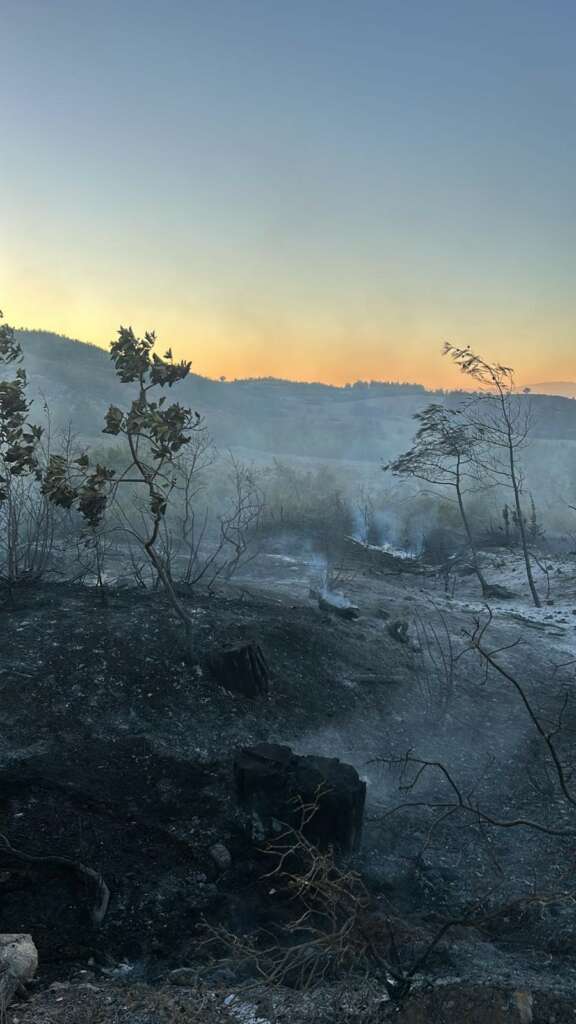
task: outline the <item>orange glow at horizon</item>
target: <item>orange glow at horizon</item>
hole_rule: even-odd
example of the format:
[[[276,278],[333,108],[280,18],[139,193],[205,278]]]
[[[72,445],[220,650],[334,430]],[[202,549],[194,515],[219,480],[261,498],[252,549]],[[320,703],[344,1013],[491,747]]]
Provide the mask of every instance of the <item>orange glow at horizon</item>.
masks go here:
[[[310,322],[303,316],[251,319],[244,317],[235,323],[231,317],[204,310],[194,315],[138,305],[137,315],[130,314],[129,308],[102,309],[94,296],[78,293],[75,300],[59,303],[58,287],[40,298],[35,290],[33,306],[28,292],[19,296],[3,288],[4,316],[13,326],[54,332],[106,349],[121,323],[132,326],[138,335],[147,330],[156,330],[159,351],[171,347],[177,359],[191,359],[193,372],[212,378],[278,377],[298,381],[317,381],[339,386],[359,380],[392,380],[422,384],[429,388],[467,388],[467,380],[441,353],[444,339],[470,345],[487,357],[514,365],[518,384],[576,380],[576,364],[570,334],[556,342],[553,362],[550,357],[550,349],[540,344],[536,330],[519,332],[517,339],[507,329],[499,337],[482,325],[473,331],[456,330],[453,322],[445,330],[439,321],[426,329],[418,323],[360,324],[355,328],[351,317],[341,324],[331,323],[329,317]]]

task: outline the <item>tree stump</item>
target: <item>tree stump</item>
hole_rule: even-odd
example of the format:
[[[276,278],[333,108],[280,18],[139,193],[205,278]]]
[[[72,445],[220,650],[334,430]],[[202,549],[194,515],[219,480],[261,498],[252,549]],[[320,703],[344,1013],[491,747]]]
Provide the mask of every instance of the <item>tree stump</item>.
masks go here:
[[[269,675],[267,665],[260,646],[254,642],[242,645],[227,647],[213,655],[210,660],[210,668],[212,673],[226,690],[248,697],[265,697],[269,691]]]
[[[366,785],[353,767],[337,759],[311,755],[297,756],[289,747],[276,744],[262,743],[240,750],[235,759],[234,768],[237,796],[241,804],[250,812],[253,821],[264,837],[273,835],[278,822],[303,830],[303,834],[319,848],[335,847],[340,853],[348,854],[359,848],[361,836],[366,792]],[[301,805],[315,808],[314,813],[302,824]]]

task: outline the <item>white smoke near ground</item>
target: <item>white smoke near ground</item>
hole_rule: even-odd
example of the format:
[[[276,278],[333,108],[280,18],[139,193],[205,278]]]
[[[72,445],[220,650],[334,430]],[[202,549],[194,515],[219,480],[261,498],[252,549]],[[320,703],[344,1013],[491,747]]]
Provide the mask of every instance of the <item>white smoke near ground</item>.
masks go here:
[[[354,524],[352,534],[353,539],[364,545],[369,544],[370,525],[362,508],[358,503],[353,503],[351,509],[351,513]]]
[[[384,550],[402,557],[418,557],[422,552],[425,534],[424,522],[409,522],[403,521],[399,513],[391,508],[376,511],[374,518],[379,544]]]

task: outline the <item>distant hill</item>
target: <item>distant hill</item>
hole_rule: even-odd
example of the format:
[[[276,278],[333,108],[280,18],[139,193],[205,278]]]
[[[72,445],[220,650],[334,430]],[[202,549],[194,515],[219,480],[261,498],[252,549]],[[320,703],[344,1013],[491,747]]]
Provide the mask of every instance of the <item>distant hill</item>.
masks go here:
[[[358,382],[351,386],[337,387],[319,383],[303,383],[270,378],[254,378],[232,381],[213,380],[191,373],[174,394],[175,398],[199,411],[218,446],[252,452],[326,459],[383,460],[408,443],[413,432],[412,416],[430,397],[422,385],[387,382]],[[50,410],[53,425],[57,429],[70,424],[82,440],[109,440],[101,435],[103,418],[110,403],[125,405],[130,398],[130,390],[117,379],[108,353],[104,349],[45,331],[18,330],[17,334],[23,350],[37,417],[44,398]]]
[[[410,444],[415,428],[413,415],[431,401],[443,401],[455,406],[461,393],[429,392],[422,385],[387,382],[358,382],[353,386],[337,387],[319,383],[305,383],[266,378],[220,382],[191,373],[174,394],[177,400],[198,410],[217,444],[257,459],[275,455],[317,460],[348,460],[383,464]],[[48,332],[22,330],[17,332],[24,352],[37,418],[41,417],[42,403],[45,399],[55,431],[70,424],[82,440],[108,442],[102,431],[104,414],[111,403],[123,406],[130,400],[130,389],[118,381],[106,350]],[[532,398],[534,417],[533,438],[576,440],[576,401],[535,393]]]
[[[535,384],[530,386],[530,390],[534,393],[558,396],[569,398],[576,398],[576,382],[547,382]]]

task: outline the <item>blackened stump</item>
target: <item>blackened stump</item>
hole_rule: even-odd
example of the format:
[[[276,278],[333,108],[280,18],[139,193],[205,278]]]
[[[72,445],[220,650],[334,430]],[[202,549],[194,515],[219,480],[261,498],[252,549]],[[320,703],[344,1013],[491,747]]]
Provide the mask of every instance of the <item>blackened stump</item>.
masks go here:
[[[353,767],[337,759],[312,755],[298,756],[288,746],[264,743],[244,748],[235,756],[234,771],[238,800],[259,822],[265,835],[274,834],[274,823],[284,823],[296,828],[301,826],[301,805],[316,805],[316,811],[302,829],[305,835],[320,848],[335,847],[340,853],[347,854],[357,849],[360,843],[366,791],[366,785]]]
[[[261,649],[255,642],[243,645],[227,647],[212,655],[210,659],[210,669],[215,678],[229,691],[248,697],[263,697],[268,694],[269,686],[269,675],[267,665]]]

